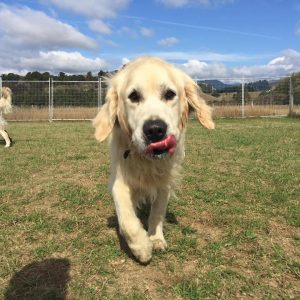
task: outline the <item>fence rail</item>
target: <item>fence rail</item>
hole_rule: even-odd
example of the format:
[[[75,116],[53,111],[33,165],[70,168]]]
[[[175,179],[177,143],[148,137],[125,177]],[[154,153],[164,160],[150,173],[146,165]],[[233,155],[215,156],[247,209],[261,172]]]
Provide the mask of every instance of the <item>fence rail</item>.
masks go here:
[[[94,81],[63,81],[50,79],[43,81],[29,81],[21,80],[17,81],[7,80],[2,80],[0,76],[0,93],[3,85],[11,88],[13,92],[13,101],[14,109],[12,113],[6,117],[9,120],[24,121],[31,121],[80,120],[92,119],[105,101],[106,85],[104,81],[100,78]],[[272,115],[277,116],[286,115],[290,113],[300,112],[300,77],[286,76],[287,77],[267,78],[269,77],[245,79],[240,78],[194,79],[202,89],[204,93],[204,97],[209,104],[214,107],[214,113],[216,117],[236,117],[267,116]]]

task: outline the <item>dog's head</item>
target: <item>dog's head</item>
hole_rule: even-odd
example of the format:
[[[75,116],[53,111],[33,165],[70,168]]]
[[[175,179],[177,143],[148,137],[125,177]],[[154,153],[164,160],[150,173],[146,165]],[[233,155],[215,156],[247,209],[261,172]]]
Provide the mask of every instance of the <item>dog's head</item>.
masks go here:
[[[11,96],[12,92],[10,88],[8,87],[2,87],[2,97],[5,98],[9,98],[7,97]]]
[[[93,122],[96,129],[95,137],[100,141],[105,140],[111,132],[114,126],[120,126],[122,130],[139,152],[159,157],[166,153],[172,154],[176,148],[176,144],[180,139],[188,119],[189,108],[194,109],[201,124],[205,127],[211,129],[215,128],[211,116],[211,109],[200,96],[199,89],[196,83],[187,75],[180,70],[159,58],[145,57],[136,59],[128,64],[109,80],[109,87],[106,98],[106,102],[102,107]]]

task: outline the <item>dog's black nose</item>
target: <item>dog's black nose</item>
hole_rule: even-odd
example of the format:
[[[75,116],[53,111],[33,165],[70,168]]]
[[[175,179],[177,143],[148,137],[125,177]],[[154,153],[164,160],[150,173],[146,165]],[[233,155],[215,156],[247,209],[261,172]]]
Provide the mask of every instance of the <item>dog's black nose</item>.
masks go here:
[[[152,143],[160,141],[166,136],[167,128],[167,124],[163,121],[159,119],[155,120],[149,120],[145,122],[143,128],[143,132],[145,136],[150,143]]]

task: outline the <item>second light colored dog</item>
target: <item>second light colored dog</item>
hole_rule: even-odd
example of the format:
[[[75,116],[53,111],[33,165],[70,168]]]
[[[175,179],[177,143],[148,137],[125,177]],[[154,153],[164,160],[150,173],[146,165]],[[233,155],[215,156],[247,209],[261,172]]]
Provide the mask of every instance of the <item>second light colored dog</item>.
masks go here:
[[[7,125],[7,123],[5,119],[3,118],[2,114],[5,114],[11,112],[12,106],[12,92],[10,88],[6,87],[2,87],[2,94],[0,98],[0,134],[4,139],[6,144],[5,147],[10,147],[11,145],[11,139],[5,129]]]

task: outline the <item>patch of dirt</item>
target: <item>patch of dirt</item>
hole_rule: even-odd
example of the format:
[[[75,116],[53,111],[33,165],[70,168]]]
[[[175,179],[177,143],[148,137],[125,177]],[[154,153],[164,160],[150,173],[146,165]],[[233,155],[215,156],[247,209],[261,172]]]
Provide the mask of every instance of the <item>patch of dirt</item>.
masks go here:
[[[300,230],[299,228],[287,225],[285,221],[280,221],[273,219],[269,220],[270,228],[269,237],[270,235],[270,242],[273,244],[277,244],[281,246],[287,256],[292,257],[296,257],[300,258],[300,253],[299,248],[296,247],[293,243],[293,236],[296,235],[300,235]]]
[[[139,290],[145,297],[149,297],[149,299],[174,299],[174,296],[172,296],[172,286],[174,278],[174,274],[170,272],[166,271],[165,263],[159,263],[158,265],[152,262],[147,266],[143,266],[136,262],[132,261],[128,259],[121,259],[111,262],[111,265],[117,273],[116,280],[118,282],[117,286],[121,289],[118,292],[122,295],[128,295],[132,294],[134,290]],[[113,295],[117,292],[109,287],[108,288],[109,294]]]
[[[182,224],[188,226],[197,231],[197,244],[199,248],[201,248],[210,242],[220,240],[224,233],[220,228],[212,225],[213,223],[213,218],[211,214],[209,212],[203,211],[199,216],[198,215],[196,220],[195,217],[188,217],[190,218],[184,217],[180,218],[180,224]]]

